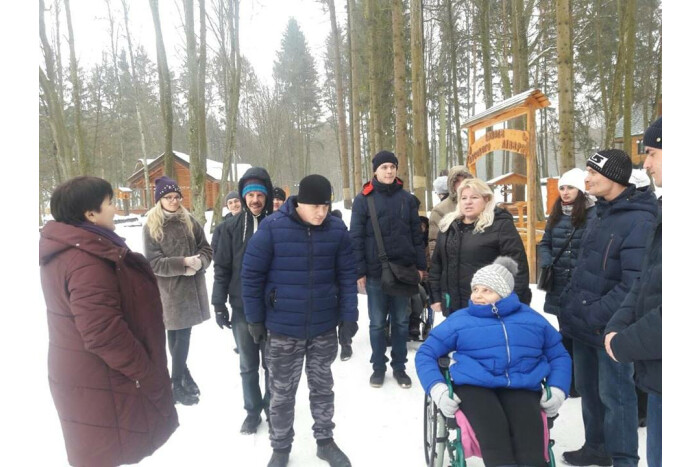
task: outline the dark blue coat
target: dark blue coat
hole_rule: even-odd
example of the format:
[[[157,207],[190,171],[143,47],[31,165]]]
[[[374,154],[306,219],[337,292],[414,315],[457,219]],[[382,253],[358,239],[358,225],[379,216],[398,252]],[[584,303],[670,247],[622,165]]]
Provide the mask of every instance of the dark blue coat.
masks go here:
[[[656,223],[657,205],[655,194],[650,191],[636,191],[634,185],[630,185],[612,202],[598,197],[595,218],[590,221],[582,240],[578,261],[570,282],[561,295],[560,321],[561,333],[590,345],[603,348],[603,331],[613,315],[620,307],[640,273],[648,238]]]
[[[244,307],[247,323],[264,323],[267,329],[273,332],[300,339],[310,339],[333,329],[342,321],[358,321],[356,267],[349,234],[343,221],[329,214],[320,226],[313,226],[302,221],[296,212],[296,196],[291,196],[279,210],[266,218],[249,241],[243,258],[242,285]]]
[[[620,308],[615,314],[606,327],[605,333],[614,332],[619,333],[611,340],[611,346],[616,359],[621,362],[634,362],[636,384],[646,392],[662,393],[662,239],[661,200],[659,200],[659,210],[658,223],[654,233],[651,237],[640,277],[636,282]]]
[[[587,227],[596,214],[596,207],[592,206],[586,210],[587,219],[584,226],[577,228],[571,240],[566,249],[554,266],[554,274],[553,289],[545,295],[544,311],[557,316],[560,314],[560,296],[566,286],[571,280],[572,274],[576,265],[582,238]],[[555,226],[547,227],[540,242],[537,246],[538,260],[539,267],[551,265],[553,260],[564,247],[573,228],[572,221],[572,216],[562,214]]]
[[[357,267],[357,278],[367,276],[373,278],[381,278],[381,266],[373,227],[366,198],[371,195],[374,200],[379,224],[385,248],[389,261],[408,266],[414,265],[420,270],[425,271],[427,267],[425,251],[418,213],[418,199],[403,189],[403,184],[398,178],[390,185],[382,184],[375,178],[365,184],[362,192],[353,201],[350,230]]]
[[[561,336],[546,318],[519,301],[515,292],[492,305],[475,305],[470,301],[469,306],[453,313],[444,321],[433,329],[418,351],[415,358],[417,374],[426,393],[437,382],[445,382],[437,363],[439,357],[453,351],[452,357],[455,362],[450,368],[451,377],[455,384],[467,384],[490,388],[508,388],[540,391],[542,379],[547,379],[550,386],[556,386],[568,395],[571,378],[571,358],[561,342]]]

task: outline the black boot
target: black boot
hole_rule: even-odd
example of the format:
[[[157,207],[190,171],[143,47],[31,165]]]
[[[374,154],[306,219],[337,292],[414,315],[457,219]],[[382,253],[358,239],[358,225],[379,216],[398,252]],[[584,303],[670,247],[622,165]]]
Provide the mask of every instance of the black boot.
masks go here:
[[[341,350],[340,357],[341,361],[345,361],[350,359],[352,355],[353,351],[351,345],[349,344],[342,344],[341,346]]]
[[[198,396],[200,395],[200,391],[198,386],[192,377],[188,368],[186,366],[182,380],[182,384],[186,392]]]
[[[189,406],[197,404],[199,400],[198,396],[187,392],[182,385],[181,378],[176,379],[172,379],[172,387],[173,395],[175,403],[180,403],[184,405]]]
[[[563,452],[563,457],[566,464],[576,466],[589,466],[593,465],[602,466],[613,466],[612,458],[606,455],[601,455],[590,450],[584,447],[576,451]]]
[[[262,421],[261,417],[259,413],[249,413],[243,423],[240,430],[241,434],[253,434],[257,432],[258,427]]]
[[[288,463],[290,450],[281,450],[275,449],[266,467],[286,467]]]
[[[348,457],[341,451],[332,438],[322,440],[317,440],[317,457],[328,462],[331,467],[352,467]]]

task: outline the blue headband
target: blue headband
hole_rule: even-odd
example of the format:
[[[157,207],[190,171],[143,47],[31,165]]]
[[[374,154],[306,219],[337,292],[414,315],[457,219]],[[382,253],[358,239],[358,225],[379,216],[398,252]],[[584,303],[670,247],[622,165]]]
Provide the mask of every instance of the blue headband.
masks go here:
[[[245,186],[242,191],[242,196],[245,197],[247,193],[254,191],[258,191],[263,193],[266,197],[268,194],[267,189],[263,185],[251,183],[246,185]]]

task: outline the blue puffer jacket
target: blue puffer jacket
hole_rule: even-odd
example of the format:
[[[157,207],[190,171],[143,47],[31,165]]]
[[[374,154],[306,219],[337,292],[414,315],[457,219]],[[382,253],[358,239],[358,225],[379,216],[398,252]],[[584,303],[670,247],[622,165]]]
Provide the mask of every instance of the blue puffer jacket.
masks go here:
[[[596,214],[596,207],[592,206],[586,210],[587,219],[583,227],[578,227],[566,249],[554,266],[554,272],[553,289],[545,295],[544,311],[557,316],[560,314],[560,296],[566,286],[571,280],[572,274],[576,265],[582,238],[587,227]],[[573,228],[572,223],[572,216],[562,214],[556,224],[551,227],[547,227],[541,241],[537,246],[538,262],[539,267],[551,265],[553,260],[563,248]]]
[[[516,294],[512,294],[492,305],[474,305],[470,300],[470,305],[453,313],[443,322],[432,330],[418,351],[415,358],[417,374],[426,394],[436,382],[445,382],[438,365],[438,358],[454,350],[453,363],[450,368],[451,377],[455,384],[467,384],[490,388],[508,388],[540,391],[542,379],[547,379],[550,386],[555,386],[568,394],[571,377],[571,358],[561,342],[561,336],[547,319],[524,304],[520,303]]]
[[[657,210],[656,195],[650,191],[638,191],[631,185],[612,201],[598,198],[595,218],[590,222],[582,240],[578,261],[570,282],[561,295],[560,324],[562,334],[603,349],[604,330],[608,322],[621,305],[640,273],[648,239],[655,225]]]
[[[296,212],[296,196],[291,196],[279,210],[266,218],[249,241],[243,258],[242,281],[244,312],[249,323],[265,323],[267,330],[299,339],[310,339],[333,329],[342,321],[358,321],[356,275],[356,267],[348,231],[343,221],[329,214],[320,226],[313,226],[302,221]]]
[[[378,251],[367,200],[368,195],[373,197],[379,225],[382,235],[384,245],[389,261],[408,266],[414,265],[420,270],[425,271],[427,267],[423,237],[421,232],[417,198],[403,189],[403,183],[397,178],[391,185],[383,184],[375,178],[365,184],[362,192],[353,201],[350,230],[357,267],[357,277],[368,276],[374,278],[381,278],[381,263],[378,256]]]

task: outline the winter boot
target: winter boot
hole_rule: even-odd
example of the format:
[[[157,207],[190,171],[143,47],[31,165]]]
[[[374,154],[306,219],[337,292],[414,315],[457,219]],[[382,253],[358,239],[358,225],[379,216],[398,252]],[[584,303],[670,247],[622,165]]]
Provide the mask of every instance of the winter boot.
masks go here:
[[[332,438],[317,441],[317,457],[328,462],[331,467],[352,467],[348,457],[341,451]]]
[[[341,350],[340,357],[341,361],[345,361],[350,359],[352,355],[353,351],[351,345],[349,344],[342,344],[341,346]]]
[[[187,392],[184,388],[182,384],[181,377],[177,379],[171,379],[173,395],[175,403],[180,403],[184,405],[189,406],[197,404],[199,400],[198,396]]]
[[[593,465],[602,466],[610,466],[614,465],[610,456],[597,454],[584,446],[580,449],[576,451],[563,452],[563,458],[566,464],[576,466],[589,466]]]
[[[384,382],[385,372],[380,370],[374,370],[374,371],[370,378],[370,385],[373,387],[378,388],[382,387],[382,386]]]
[[[186,392],[198,396],[200,395],[200,391],[198,386],[192,377],[190,373],[188,368],[186,367],[183,375],[182,384]]]
[[[289,459],[290,449],[274,449],[271,457],[266,467],[286,467],[288,463]]]
[[[240,432],[243,434],[253,434],[257,432],[258,427],[262,421],[261,417],[259,413],[249,413],[245,419],[241,427]]]
[[[412,382],[410,378],[406,373],[404,370],[394,370],[393,373],[394,377],[398,383],[402,388],[410,388],[412,384]]]

